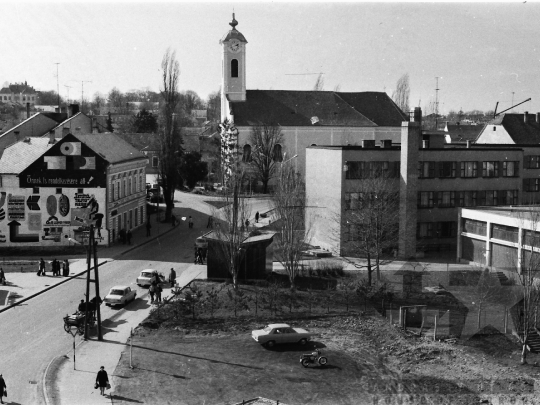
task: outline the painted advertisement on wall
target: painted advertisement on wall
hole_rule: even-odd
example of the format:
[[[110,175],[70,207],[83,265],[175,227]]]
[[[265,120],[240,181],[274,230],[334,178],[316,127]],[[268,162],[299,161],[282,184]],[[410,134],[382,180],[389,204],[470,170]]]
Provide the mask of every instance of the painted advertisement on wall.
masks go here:
[[[105,187],[106,183],[106,171],[107,163],[103,157],[96,153],[86,145],[78,140],[75,136],[69,134],[63,138],[56,144],[50,147],[43,155],[21,172],[19,176],[20,187],[26,188],[31,187],[51,187],[74,188],[84,188]]]
[[[0,246],[36,246],[59,245],[72,245],[78,243],[87,243],[90,225],[94,225],[96,241],[100,244],[108,244],[108,233],[105,227],[106,189],[102,188],[75,189],[71,188],[54,188],[33,188],[17,189],[2,191],[0,195]]]

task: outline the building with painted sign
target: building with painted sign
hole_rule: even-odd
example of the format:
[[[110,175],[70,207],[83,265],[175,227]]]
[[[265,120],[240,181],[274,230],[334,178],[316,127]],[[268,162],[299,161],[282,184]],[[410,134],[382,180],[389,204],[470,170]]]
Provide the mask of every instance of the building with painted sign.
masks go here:
[[[6,148],[0,162],[0,242],[8,246],[58,246],[84,242],[87,238],[90,225],[94,225],[96,230],[95,237],[99,244],[108,244],[116,239],[121,228],[132,229],[143,225],[146,217],[145,178],[146,157],[126,142],[112,134],[100,134],[78,135],[69,134],[58,141],[47,138],[29,138]]]

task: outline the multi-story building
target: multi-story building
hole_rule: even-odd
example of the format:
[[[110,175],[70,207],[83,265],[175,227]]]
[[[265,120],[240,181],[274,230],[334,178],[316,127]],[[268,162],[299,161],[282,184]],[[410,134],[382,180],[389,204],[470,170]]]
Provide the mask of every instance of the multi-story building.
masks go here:
[[[540,196],[540,145],[474,145],[470,143],[463,146],[445,145],[443,137],[439,135],[427,137],[414,122],[404,122],[400,146],[384,140],[380,145],[365,140],[362,146],[309,146],[306,151],[306,164],[307,220],[310,224],[311,243],[339,254],[347,254],[347,244],[354,236],[343,222],[346,210],[355,205],[350,202],[361,197],[358,192],[361,182],[375,173],[386,172],[400,194],[400,236],[400,255],[408,257],[415,254],[416,250],[443,249],[455,249],[458,226],[458,207],[494,206],[513,205],[538,201]],[[411,246],[406,247],[407,240]]]
[[[35,105],[37,98],[37,91],[26,83],[19,83],[11,84],[7,87],[0,89],[0,102],[17,105],[24,106],[28,103],[32,106]]]
[[[7,148],[0,159],[0,242],[13,247],[57,246],[70,245],[74,241],[83,242],[91,224],[96,227],[96,240],[103,245],[115,240],[121,228],[130,229],[139,227],[146,222],[145,175],[146,157],[130,145],[113,134],[67,135],[57,141],[52,132],[50,138],[28,138]]]

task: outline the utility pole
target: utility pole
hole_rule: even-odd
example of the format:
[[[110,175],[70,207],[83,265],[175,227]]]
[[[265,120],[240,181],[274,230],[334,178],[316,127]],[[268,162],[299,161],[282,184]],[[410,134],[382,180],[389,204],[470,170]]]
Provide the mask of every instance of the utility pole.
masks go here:
[[[60,102],[59,85],[59,70],[58,65],[61,63],[55,63],[56,65],[56,69],[57,87],[57,100],[59,112],[60,112]]]
[[[84,98],[84,83],[92,83],[92,81],[81,81],[82,86],[81,97],[81,112],[82,110]]]
[[[439,103],[438,98],[438,92],[439,90],[438,85],[438,81],[439,77],[436,77],[436,87],[435,92],[436,90],[435,108],[435,130],[437,130],[438,124]]]
[[[512,92],[512,98],[511,105],[514,106],[514,96],[515,92]],[[514,112],[513,106],[512,108],[512,112]]]

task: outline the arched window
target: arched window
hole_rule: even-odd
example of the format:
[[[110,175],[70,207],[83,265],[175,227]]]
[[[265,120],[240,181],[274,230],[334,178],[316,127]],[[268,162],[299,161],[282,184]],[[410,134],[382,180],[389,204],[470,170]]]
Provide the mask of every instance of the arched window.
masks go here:
[[[231,62],[231,77],[236,78],[238,77],[238,60],[236,59],[232,59]]]
[[[273,160],[277,162],[282,162],[283,160],[282,151],[282,147],[280,144],[276,144],[273,149]]]
[[[248,144],[246,144],[243,149],[243,153],[242,160],[243,162],[247,163],[251,162],[251,146]]]

